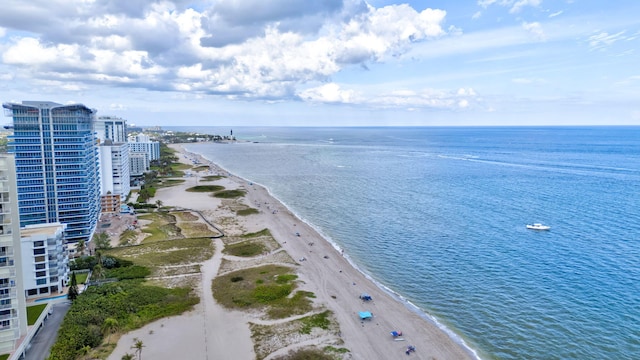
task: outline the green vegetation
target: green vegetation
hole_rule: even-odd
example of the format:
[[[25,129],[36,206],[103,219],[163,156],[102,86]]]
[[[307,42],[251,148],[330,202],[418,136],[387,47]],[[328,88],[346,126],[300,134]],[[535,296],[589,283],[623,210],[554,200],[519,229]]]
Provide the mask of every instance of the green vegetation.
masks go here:
[[[244,209],[241,209],[236,211],[236,214],[240,216],[246,216],[259,213],[259,210],[258,210],[254,208],[248,208]]]
[[[150,268],[161,265],[180,265],[201,262],[206,260],[213,256],[214,249],[212,241],[208,238],[189,238],[185,239],[170,240],[147,243],[137,246],[116,248],[108,250],[108,254],[114,257],[133,260],[138,265],[146,266]]]
[[[245,195],[246,192],[243,190],[233,189],[235,190],[225,190],[219,191],[214,193],[213,196],[217,198],[225,198],[225,199],[241,197]]]
[[[27,322],[29,326],[34,325],[38,318],[44,310],[48,304],[44,303],[43,304],[39,304],[27,307]]]
[[[317,338],[322,333],[329,335],[330,334],[339,331],[339,327],[335,319],[330,311],[327,310],[319,314],[309,315],[295,320],[267,325],[263,325],[254,323],[249,324],[252,338],[257,359],[264,359],[278,349],[294,344]],[[348,349],[340,349],[328,346],[323,349],[315,347],[309,347],[297,348],[291,351],[286,355],[275,358],[279,359],[330,359],[335,360],[344,359],[344,353],[348,352]],[[273,346],[274,342],[279,344],[277,348]]]
[[[179,225],[182,231],[182,234],[186,237],[207,237],[219,236],[220,233],[212,231],[206,224],[194,222],[192,223],[184,222]]]
[[[188,211],[182,211],[180,212],[173,212],[172,215],[179,219],[181,221],[196,221],[200,219],[199,217]]]
[[[349,352],[349,350],[345,348],[336,348],[332,346],[327,346],[323,349],[327,352],[332,352],[340,354],[343,354]]]
[[[267,265],[259,267],[240,270],[219,277],[213,280],[212,289],[215,299],[224,306],[229,308],[256,309],[265,311],[270,318],[284,318],[294,315],[304,314],[312,309],[310,298],[314,295],[308,292],[298,291],[291,295],[296,286],[294,281],[296,277],[288,267],[276,265]]]
[[[125,280],[98,286],[91,286],[76,299],[69,310],[61,327],[58,332],[58,338],[51,350],[50,360],[59,359],[74,359],[89,348],[96,348],[103,342],[105,333],[103,325],[108,318],[114,319],[118,330],[125,332],[138,328],[156,319],[179,314],[191,308],[200,301],[191,294],[191,290],[187,288],[168,289],[144,284],[139,280]],[[110,328],[109,333],[114,330]]]
[[[157,181],[159,182],[156,184],[156,188],[164,188],[174,186],[185,182],[185,180],[183,179],[162,179]]]
[[[77,282],[77,283],[82,284],[84,284],[85,283],[88,276],[88,272],[73,272],[76,274]]]
[[[2,354],[4,355],[0,355],[0,360],[8,360],[10,355],[11,354]]]
[[[119,245],[122,246],[130,245],[131,243],[137,239],[137,235],[136,231],[127,229],[123,231],[120,235],[119,240]]]
[[[223,253],[235,256],[244,257],[250,257],[262,254],[268,251],[267,247],[263,243],[259,242],[252,242],[246,241],[244,242],[227,245],[224,247]]]
[[[151,235],[142,240],[145,242],[161,241],[171,239],[183,238],[184,237],[181,233],[181,229],[176,224],[176,217],[172,214],[161,212],[150,213],[150,214],[141,215],[137,218],[153,221],[145,227],[142,231]]]
[[[322,350],[314,348],[307,348],[303,349],[295,350],[281,357],[273,358],[279,360],[335,360],[335,357],[322,351]]]
[[[156,224],[155,226],[152,224],[142,230],[142,231],[151,235],[144,239],[144,242],[148,242],[161,241],[180,238],[184,238],[181,233],[181,229],[173,223],[166,224]]]
[[[192,169],[195,171],[200,171],[209,170],[210,168],[210,166],[208,165],[202,165],[198,166]]]
[[[137,265],[122,267],[117,268],[109,269],[105,272],[105,278],[117,278],[118,280],[131,279],[142,279],[150,275],[151,271],[146,267]]]
[[[218,185],[199,185],[186,189],[186,191],[191,192],[216,192],[226,189],[222,186]]]
[[[264,229],[257,232],[244,234],[240,237],[245,238],[253,238],[258,237],[267,236],[271,237],[272,236],[270,232],[267,228]]]
[[[303,326],[300,331],[304,334],[310,334],[312,329],[316,327],[324,330],[328,329],[331,324],[329,317],[330,313],[328,310],[318,314],[307,317],[301,319]]]
[[[200,177],[200,181],[214,181],[219,180],[226,177],[219,175],[208,175],[210,176],[205,176],[201,178]]]
[[[93,239],[96,249],[107,249],[111,247],[110,243],[110,239],[109,235],[105,232],[100,232],[93,235]]]

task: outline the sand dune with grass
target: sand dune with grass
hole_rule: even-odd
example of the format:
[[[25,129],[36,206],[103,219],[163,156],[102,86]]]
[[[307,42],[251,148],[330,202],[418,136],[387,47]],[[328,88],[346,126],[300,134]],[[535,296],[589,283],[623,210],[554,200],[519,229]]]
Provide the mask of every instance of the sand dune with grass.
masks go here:
[[[143,358],[166,359],[388,359],[407,358],[405,351],[409,344],[417,349],[408,356],[419,359],[469,359],[473,356],[434,324],[387,293],[350,265],[343,255],[310,226],[297,218],[262,187],[235,176],[202,158],[186,152],[180,145],[172,145],[182,163],[190,166],[197,157],[200,163],[194,176],[190,176],[170,187],[159,188],[150,203],[159,200],[169,213],[179,213],[175,225],[186,236],[208,236],[223,231],[224,237],[210,238],[214,245],[213,257],[198,263],[199,271],[186,273],[202,301],[191,311],[179,316],[159,320],[135,331],[122,335],[109,359],[120,360],[125,353],[133,354],[134,338],[145,344]],[[359,311],[370,311],[374,317],[369,320],[360,320]],[[218,186],[200,191],[186,191],[196,186]],[[373,300],[364,303],[359,297],[363,293],[369,293]],[[395,329],[404,333],[399,340],[389,333]],[[230,192],[213,196],[221,187]]]

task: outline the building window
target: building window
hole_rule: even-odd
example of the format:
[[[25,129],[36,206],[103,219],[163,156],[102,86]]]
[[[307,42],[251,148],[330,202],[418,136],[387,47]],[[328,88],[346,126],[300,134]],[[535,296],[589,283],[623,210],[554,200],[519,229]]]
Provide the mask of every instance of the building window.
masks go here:
[[[45,285],[47,283],[47,279],[45,278],[43,279],[37,279],[36,282],[37,285]]]

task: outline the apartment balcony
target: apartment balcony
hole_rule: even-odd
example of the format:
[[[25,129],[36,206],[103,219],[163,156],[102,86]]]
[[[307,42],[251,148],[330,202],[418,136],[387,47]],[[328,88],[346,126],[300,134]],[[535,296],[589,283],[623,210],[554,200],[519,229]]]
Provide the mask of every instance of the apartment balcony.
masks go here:
[[[0,300],[4,300],[9,299],[14,300],[12,299],[17,299],[17,292],[15,288],[11,288],[8,293],[0,294]]]
[[[0,257],[13,257],[14,255],[14,249],[12,248],[10,248],[4,251],[0,251]]]
[[[13,308],[18,305],[16,304],[0,304],[0,310],[12,309]],[[4,330],[3,328],[2,330]]]
[[[12,314],[0,315],[0,321],[4,321],[13,319],[17,319],[18,318],[17,313],[12,313],[14,312],[10,313]],[[0,330],[2,330],[5,328],[1,328],[0,326]]]

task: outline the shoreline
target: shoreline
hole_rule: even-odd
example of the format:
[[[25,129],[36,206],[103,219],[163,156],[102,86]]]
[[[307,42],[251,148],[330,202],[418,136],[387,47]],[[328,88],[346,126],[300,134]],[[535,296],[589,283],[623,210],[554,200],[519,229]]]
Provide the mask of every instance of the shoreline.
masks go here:
[[[385,359],[406,358],[405,350],[409,344],[417,349],[409,355],[414,359],[479,359],[475,351],[465,344],[463,339],[452,336],[445,327],[416,306],[376,281],[357,267],[338,245],[307,221],[298,216],[264,186],[250,181],[232,173],[200,154],[188,151],[183,144],[171,144],[181,162],[192,166],[209,165],[208,175],[220,174],[226,177],[214,182],[230,189],[242,189],[247,193],[237,201],[258,210],[258,214],[243,217],[231,212],[223,200],[184,191],[197,184],[199,176],[185,177],[183,183],[170,188],[160,188],[151,201],[160,200],[166,205],[201,211],[210,222],[223,229],[229,236],[237,236],[267,228],[283,250],[294,262],[293,271],[298,275],[299,283],[298,289],[314,293],[314,308],[330,310],[340,330],[336,333],[325,333],[306,340],[292,339],[273,345],[264,359],[268,360],[308,346],[321,349],[328,346],[349,349],[342,359]],[[250,324],[260,324],[266,321],[255,314],[224,308],[214,301],[210,291],[211,279],[236,270],[222,269],[219,264],[230,259],[220,252],[224,246],[221,239],[215,239],[216,249],[213,259],[203,263],[200,290],[201,302],[193,310],[179,316],[159,320],[122,336],[115,349],[108,359],[119,360],[123,354],[128,352],[133,339],[140,339],[146,344],[145,357],[176,358],[171,354],[189,353],[192,359],[248,359],[257,357],[256,348],[250,332]],[[357,314],[361,311],[370,311],[374,316],[369,320],[361,320]],[[256,261],[264,265],[271,260],[265,258],[237,262],[244,263]],[[370,294],[374,300],[365,302],[359,298],[362,293]],[[390,331],[402,330],[403,336],[397,339],[391,336]],[[201,164],[194,164],[192,159],[197,159]],[[287,319],[274,322],[282,323]]]
[[[285,202],[272,193],[270,189],[265,185],[245,178],[228,170],[202,154],[190,151],[184,147],[190,143],[174,144],[181,149],[180,151],[193,157],[198,159],[203,164],[210,165],[221,170],[227,174],[241,180],[247,184],[255,184],[265,189],[269,196],[278,202],[290,212],[295,218],[304,223],[315,231],[330,245],[337,251],[342,253],[342,255],[352,268],[360,273],[375,285],[382,291],[399,303],[405,306],[406,309],[420,316],[423,320],[431,325],[436,327],[464,350],[474,359],[481,360],[476,350],[469,346],[462,337],[453,331],[433,316],[398,293],[389,288],[361,269],[352,259],[348,253],[344,253],[344,249],[341,247],[312,223],[305,219],[288,206]]]

